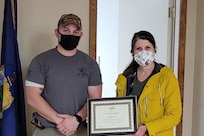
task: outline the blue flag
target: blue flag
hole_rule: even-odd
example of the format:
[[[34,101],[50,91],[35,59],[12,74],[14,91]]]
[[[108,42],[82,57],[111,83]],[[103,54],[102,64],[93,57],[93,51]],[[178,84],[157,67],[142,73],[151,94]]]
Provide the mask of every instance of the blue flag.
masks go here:
[[[0,87],[2,91],[3,89],[3,93],[1,92],[3,100],[0,102],[2,103],[1,107],[2,111],[1,128],[1,136],[27,136],[26,129],[26,123],[25,106],[24,95],[23,84],[21,66],[20,62],[18,46],[17,39],[17,0],[5,0],[4,17],[3,28],[2,39],[1,62],[1,72],[0,76],[1,81],[0,83],[4,85]]]

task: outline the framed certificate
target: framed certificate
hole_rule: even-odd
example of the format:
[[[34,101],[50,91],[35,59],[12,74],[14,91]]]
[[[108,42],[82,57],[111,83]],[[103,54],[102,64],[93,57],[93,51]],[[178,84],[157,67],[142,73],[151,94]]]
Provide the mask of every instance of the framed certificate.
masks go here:
[[[119,97],[109,98],[91,99],[91,98],[87,100],[88,106],[88,132],[88,136],[92,136],[111,135],[123,135],[132,134],[136,132],[137,128],[137,119],[136,110],[137,100],[135,96],[128,96],[126,97]]]

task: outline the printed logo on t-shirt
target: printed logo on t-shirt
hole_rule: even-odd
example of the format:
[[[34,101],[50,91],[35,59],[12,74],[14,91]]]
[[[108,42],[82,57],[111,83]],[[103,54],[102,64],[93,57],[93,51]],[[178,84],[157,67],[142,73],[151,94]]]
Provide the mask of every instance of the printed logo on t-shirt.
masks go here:
[[[84,77],[82,78],[88,77],[88,71],[86,67],[82,67],[78,68],[77,76]]]

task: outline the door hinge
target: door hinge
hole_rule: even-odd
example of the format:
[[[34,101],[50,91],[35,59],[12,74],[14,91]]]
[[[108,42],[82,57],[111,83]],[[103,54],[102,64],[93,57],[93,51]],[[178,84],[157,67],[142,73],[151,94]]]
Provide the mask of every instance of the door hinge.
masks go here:
[[[168,17],[170,18],[174,18],[175,16],[175,8],[173,7],[169,7],[169,13]]]

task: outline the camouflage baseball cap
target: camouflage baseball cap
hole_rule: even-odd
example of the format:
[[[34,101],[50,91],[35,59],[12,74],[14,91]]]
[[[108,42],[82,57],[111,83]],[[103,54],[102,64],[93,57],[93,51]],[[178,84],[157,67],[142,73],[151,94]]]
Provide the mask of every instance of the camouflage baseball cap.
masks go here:
[[[61,16],[58,22],[58,28],[59,26],[63,26],[63,27],[69,24],[73,24],[77,25],[78,29],[81,30],[82,29],[81,20],[79,17],[73,14],[65,14]]]

